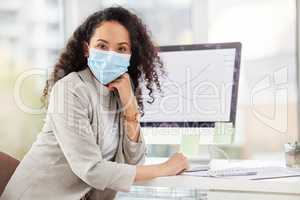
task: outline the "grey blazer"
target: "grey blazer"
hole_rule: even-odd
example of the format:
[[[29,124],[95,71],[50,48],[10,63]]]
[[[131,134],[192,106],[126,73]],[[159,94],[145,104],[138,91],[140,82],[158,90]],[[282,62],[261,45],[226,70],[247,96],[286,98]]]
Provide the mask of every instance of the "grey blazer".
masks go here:
[[[59,199],[66,200],[79,200],[88,193],[91,199],[114,199],[117,191],[129,191],[136,174],[136,166],[144,163],[145,157],[147,150],[142,133],[140,135],[137,143],[130,140],[123,126],[122,113],[117,110],[120,108],[120,101],[117,93],[110,92],[95,79],[89,69],[87,68],[79,72],[72,72],[57,82],[53,87],[51,91],[48,110],[42,130],[37,139],[16,170],[9,182],[0,200],[55,200]],[[108,161],[102,158],[101,147],[103,143],[104,126],[107,120],[114,120],[118,125],[120,138],[116,155],[112,161]]]

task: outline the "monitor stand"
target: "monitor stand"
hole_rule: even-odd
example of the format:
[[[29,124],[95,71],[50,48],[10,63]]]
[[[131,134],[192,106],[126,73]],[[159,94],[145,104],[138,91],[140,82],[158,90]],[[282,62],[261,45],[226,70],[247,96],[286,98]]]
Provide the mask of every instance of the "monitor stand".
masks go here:
[[[181,137],[180,152],[182,152],[188,159],[189,163],[194,164],[209,164],[210,160],[210,155],[207,147],[204,146],[200,146],[200,142],[199,144],[200,138],[200,134],[188,135],[184,135],[184,133]]]
[[[227,154],[216,146],[219,144],[232,144],[234,134],[234,130],[231,123],[215,123],[215,127],[211,128],[201,128],[203,127],[182,130],[181,135],[180,150],[188,159],[190,163],[204,164],[208,164],[213,157],[213,154],[216,152],[222,154],[225,159],[228,158]]]

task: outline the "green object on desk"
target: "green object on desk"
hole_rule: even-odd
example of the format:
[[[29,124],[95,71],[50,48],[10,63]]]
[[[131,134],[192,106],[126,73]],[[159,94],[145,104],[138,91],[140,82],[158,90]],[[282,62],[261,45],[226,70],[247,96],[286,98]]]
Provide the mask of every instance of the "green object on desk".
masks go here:
[[[181,144],[180,149],[183,154],[189,157],[194,157],[198,156],[199,152],[199,142],[200,136],[198,135],[182,135],[181,140]]]
[[[232,144],[234,140],[234,136],[235,130],[232,123],[224,123],[216,122],[215,125],[213,141],[213,143],[218,144]]]
[[[224,123],[216,122],[212,132],[208,134],[207,133],[195,130],[185,132],[188,134],[183,134],[181,137],[180,151],[189,157],[198,157],[200,152],[200,144],[204,145],[213,144],[232,144],[234,140],[234,130],[235,130],[232,124],[233,123]]]

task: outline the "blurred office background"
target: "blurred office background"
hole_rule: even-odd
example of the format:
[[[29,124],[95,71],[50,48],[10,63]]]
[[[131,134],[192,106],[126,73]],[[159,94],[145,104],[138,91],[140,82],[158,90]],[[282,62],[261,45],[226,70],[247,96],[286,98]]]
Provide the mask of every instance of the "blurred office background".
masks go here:
[[[51,69],[56,61],[61,50],[73,31],[88,15],[97,10],[113,5],[120,5],[130,9],[142,18],[151,31],[153,39],[157,45],[172,45],[202,43],[233,42],[238,41],[242,43],[242,57],[238,107],[237,125],[233,144],[218,145],[235,158],[283,158],[283,143],[299,140],[298,125],[298,104],[297,99],[298,93],[297,76],[298,78],[297,51],[298,34],[297,5],[296,0],[163,0],[142,1],[134,0],[18,0],[0,0],[0,103],[1,107],[0,120],[0,150],[8,153],[21,159],[28,150],[43,124],[44,113],[38,111],[42,105],[40,100],[46,77],[45,72]],[[165,135],[157,133],[153,136],[146,137],[151,156],[167,156],[177,150],[180,143],[180,136],[172,136],[172,140],[167,140]],[[31,108],[37,112],[28,112],[24,107]]]

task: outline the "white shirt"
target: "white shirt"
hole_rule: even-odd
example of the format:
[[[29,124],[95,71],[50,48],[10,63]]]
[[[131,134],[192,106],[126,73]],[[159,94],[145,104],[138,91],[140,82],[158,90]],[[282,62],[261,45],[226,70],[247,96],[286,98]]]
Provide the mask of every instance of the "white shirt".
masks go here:
[[[104,127],[103,144],[101,148],[102,155],[103,159],[108,160],[112,160],[117,152],[118,145],[120,136],[119,135],[118,120],[116,115],[112,116],[109,116],[105,117]],[[107,114],[110,115],[114,115],[112,114]],[[115,120],[110,120],[113,119]]]
[[[116,155],[119,142],[120,138],[120,131],[119,127],[120,117],[118,117],[117,112],[118,107],[112,106],[113,102],[114,102],[113,99],[118,98],[115,96],[117,96],[115,92],[113,92],[109,91],[106,87],[100,84],[99,83],[99,88],[100,88],[99,92],[100,98],[101,115],[100,122],[101,129],[103,130],[103,142],[101,148],[102,155],[103,159],[111,161],[113,161],[114,156]]]

